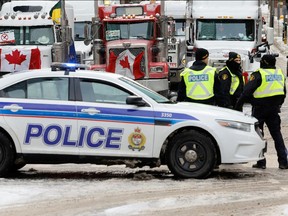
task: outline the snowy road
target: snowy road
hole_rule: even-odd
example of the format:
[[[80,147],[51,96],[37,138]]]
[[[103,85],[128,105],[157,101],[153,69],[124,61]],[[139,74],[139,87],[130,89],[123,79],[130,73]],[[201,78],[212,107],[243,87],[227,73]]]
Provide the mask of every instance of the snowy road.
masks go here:
[[[122,166],[113,166],[109,167],[86,164],[78,165],[73,164],[57,165],[27,165],[16,175],[6,179],[0,177],[0,216],[7,216],[48,216],[52,215],[71,216],[108,216],[147,215],[168,216],[172,215],[183,216],[189,215],[202,216],[211,216],[226,215],[241,216],[245,215],[254,216],[262,215],[269,216],[288,216],[288,170],[279,170],[274,146],[269,133],[266,129],[265,134],[268,141],[267,164],[267,170],[256,170],[251,167],[251,163],[240,165],[221,165],[219,170],[215,170],[207,180],[186,179],[184,180],[174,179],[165,166],[155,169],[129,169]],[[285,142],[288,147],[288,100],[282,107],[282,129]],[[286,71],[286,56],[280,55],[277,61],[279,66]]]

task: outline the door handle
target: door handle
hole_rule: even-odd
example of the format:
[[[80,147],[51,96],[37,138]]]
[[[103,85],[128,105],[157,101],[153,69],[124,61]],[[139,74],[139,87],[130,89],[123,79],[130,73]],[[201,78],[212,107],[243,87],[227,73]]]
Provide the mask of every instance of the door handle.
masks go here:
[[[94,115],[100,113],[100,110],[98,110],[94,108],[88,108],[86,109],[81,109],[82,114],[83,113],[87,113],[91,115]]]
[[[16,112],[20,110],[24,110],[22,109],[24,108],[16,104],[11,104],[13,105],[8,105],[3,107],[4,110],[10,110],[12,112]]]

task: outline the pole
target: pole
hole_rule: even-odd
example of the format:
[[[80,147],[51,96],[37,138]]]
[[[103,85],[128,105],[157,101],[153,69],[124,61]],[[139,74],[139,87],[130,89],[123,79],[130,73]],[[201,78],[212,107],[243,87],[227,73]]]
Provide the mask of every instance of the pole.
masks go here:
[[[68,44],[70,40],[70,38],[68,41],[67,34],[67,21],[65,9],[65,0],[61,0],[61,34],[63,47],[62,54],[62,61],[64,62],[68,62],[68,54],[69,54],[68,50],[69,46]]]
[[[274,11],[275,9],[274,4],[274,0],[269,0],[270,10],[270,18],[269,27],[272,27],[273,29],[274,25],[274,16],[275,12]]]
[[[99,37],[99,30],[100,24],[101,26],[100,19],[98,13],[99,6],[97,0],[94,0],[94,16],[92,19],[92,26],[91,24],[92,36],[93,45],[92,47],[93,57],[93,61],[94,65],[98,65],[102,63],[103,61],[103,57],[99,52],[102,46],[102,41]]]

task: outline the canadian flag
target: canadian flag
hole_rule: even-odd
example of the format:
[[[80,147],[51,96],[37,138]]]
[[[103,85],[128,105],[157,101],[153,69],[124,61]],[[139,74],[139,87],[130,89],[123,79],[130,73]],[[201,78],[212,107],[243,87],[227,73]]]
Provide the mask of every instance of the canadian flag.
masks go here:
[[[144,52],[139,53],[136,57],[128,50],[126,50],[122,52],[117,57],[111,50],[109,60],[109,64],[107,68],[107,72],[110,72],[120,74],[136,80],[142,78],[146,75],[145,74],[141,69],[140,65]]]
[[[12,49],[7,47],[3,48],[0,48],[0,57],[1,55],[0,62],[0,71],[11,72],[19,71],[29,69],[40,69],[41,67],[41,62],[40,51],[38,48],[32,49]]]

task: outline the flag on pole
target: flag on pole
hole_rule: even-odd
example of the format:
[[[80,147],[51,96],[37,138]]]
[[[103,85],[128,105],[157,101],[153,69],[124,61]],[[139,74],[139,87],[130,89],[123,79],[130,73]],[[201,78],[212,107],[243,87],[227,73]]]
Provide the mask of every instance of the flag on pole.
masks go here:
[[[56,24],[60,24],[61,22],[61,0],[59,0],[51,9],[49,13],[49,14],[52,19]]]

